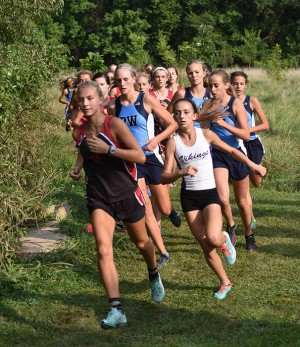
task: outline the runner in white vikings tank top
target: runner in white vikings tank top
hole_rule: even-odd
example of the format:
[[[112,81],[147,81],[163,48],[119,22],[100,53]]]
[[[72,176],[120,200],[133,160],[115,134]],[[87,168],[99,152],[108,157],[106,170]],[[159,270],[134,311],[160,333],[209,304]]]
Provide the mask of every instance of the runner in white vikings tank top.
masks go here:
[[[221,282],[219,290],[213,294],[218,299],[224,299],[231,289],[232,283],[228,278],[216,249],[220,247],[220,250],[224,255],[228,264],[234,264],[236,257],[236,252],[227,232],[222,232],[222,215],[219,198],[213,174],[213,169],[210,151],[210,145],[221,150],[248,165],[253,170],[260,174],[265,174],[266,169],[253,163],[243,154],[238,150],[226,144],[208,128],[195,128],[193,122],[197,120],[205,121],[210,117],[214,117],[216,121],[222,112],[220,108],[221,102],[217,100],[209,102],[198,114],[195,103],[190,99],[179,99],[174,104],[174,117],[179,126],[178,134],[169,140],[166,147],[166,156],[161,181],[165,184],[169,184],[182,177],[182,184],[180,196],[182,208],[186,218],[189,228],[201,247],[208,265],[215,273]],[[174,164],[175,158],[179,166],[180,170],[174,170]]]
[[[176,145],[175,153],[175,157],[178,165],[180,169],[187,168],[190,164],[196,167],[198,171],[196,172],[194,176],[182,176],[182,189],[187,190],[202,190],[211,189],[216,187],[213,171],[213,167],[211,155],[211,147],[206,140],[201,129],[199,128],[195,128],[196,132],[196,141],[193,146],[186,146],[181,139],[179,134],[177,134],[173,137]]]

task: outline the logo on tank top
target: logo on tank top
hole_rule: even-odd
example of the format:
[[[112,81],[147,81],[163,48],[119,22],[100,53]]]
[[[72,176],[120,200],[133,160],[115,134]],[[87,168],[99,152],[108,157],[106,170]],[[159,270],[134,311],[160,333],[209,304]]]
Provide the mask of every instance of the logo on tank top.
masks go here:
[[[188,162],[195,159],[204,159],[209,155],[208,150],[202,153],[190,153],[189,155],[185,156],[183,155],[179,157],[179,160],[181,163]]]
[[[134,116],[120,117],[121,121],[122,120],[129,126],[136,126],[137,124],[137,120],[136,122],[137,116],[138,115],[132,115]]]

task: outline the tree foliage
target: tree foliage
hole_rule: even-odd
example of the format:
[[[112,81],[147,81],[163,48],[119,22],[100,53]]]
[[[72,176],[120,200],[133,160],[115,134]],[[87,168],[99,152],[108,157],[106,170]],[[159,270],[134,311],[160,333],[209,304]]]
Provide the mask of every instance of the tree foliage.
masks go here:
[[[233,64],[253,66],[267,57],[276,45],[280,46],[285,66],[299,66],[300,60],[300,21],[299,17],[300,3],[295,0],[256,0],[251,2],[243,0],[238,0],[234,2],[227,0],[150,0],[146,2],[139,0],[116,0],[112,2],[105,0],[65,0],[64,10],[61,16],[55,16],[55,21],[64,26],[65,32],[63,41],[69,48],[74,59],[74,65],[79,65],[79,59],[87,57],[89,52],[98,52],[103,57],[106,64],[129,61],[139,65],[150,61],[155,64],[167,64],[174,61],[185,62],[187,58],[194,57],[200,58],[213,66],[229,66]]]

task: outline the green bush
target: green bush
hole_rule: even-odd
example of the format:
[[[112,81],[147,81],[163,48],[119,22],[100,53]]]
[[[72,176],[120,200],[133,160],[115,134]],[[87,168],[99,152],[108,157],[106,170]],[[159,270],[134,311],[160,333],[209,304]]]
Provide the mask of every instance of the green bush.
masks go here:
[[[53,119],[49,112],[48,106],[51,96],[47,94],[47,88],[53,79],[55,72],[65,67],[67,62],[62,52],[57,51],[57,60],[54,60],[54,51],[52,46],[40,41],[34,45],[26,43],[18,43],[6,45],[0,44],[1,55],[0,60],[2,82],[0,88],[0,149],[1,153],[0,170],[0,197],[1,201],[0,212],[0,229],[1,233],[0,246],[0,267],[7,265],[14,256],[24,223],[38,218],[42,211],[42,201],[49,191],[48,179],[51,174],[51,162],[42,150],[44,141],[55,132]]]

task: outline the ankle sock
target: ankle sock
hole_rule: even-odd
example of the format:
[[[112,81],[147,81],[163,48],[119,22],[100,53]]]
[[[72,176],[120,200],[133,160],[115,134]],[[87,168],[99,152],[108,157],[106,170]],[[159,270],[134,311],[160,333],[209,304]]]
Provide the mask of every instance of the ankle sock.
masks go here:
[[[148,267],[148,273],[150,282],[152,280],[153,280],[159,276],[158,270],[156,266],[154,269],[149,269]]]
[[[109,298],[109,301],[111,305],[111,307],[118,309],[118,310],[122,311],[121,299],[119,298]]]
[[[251,241],[255,241],[255,238],[253,232],[251,235],[247,235],[245,236],[246,242]]]

